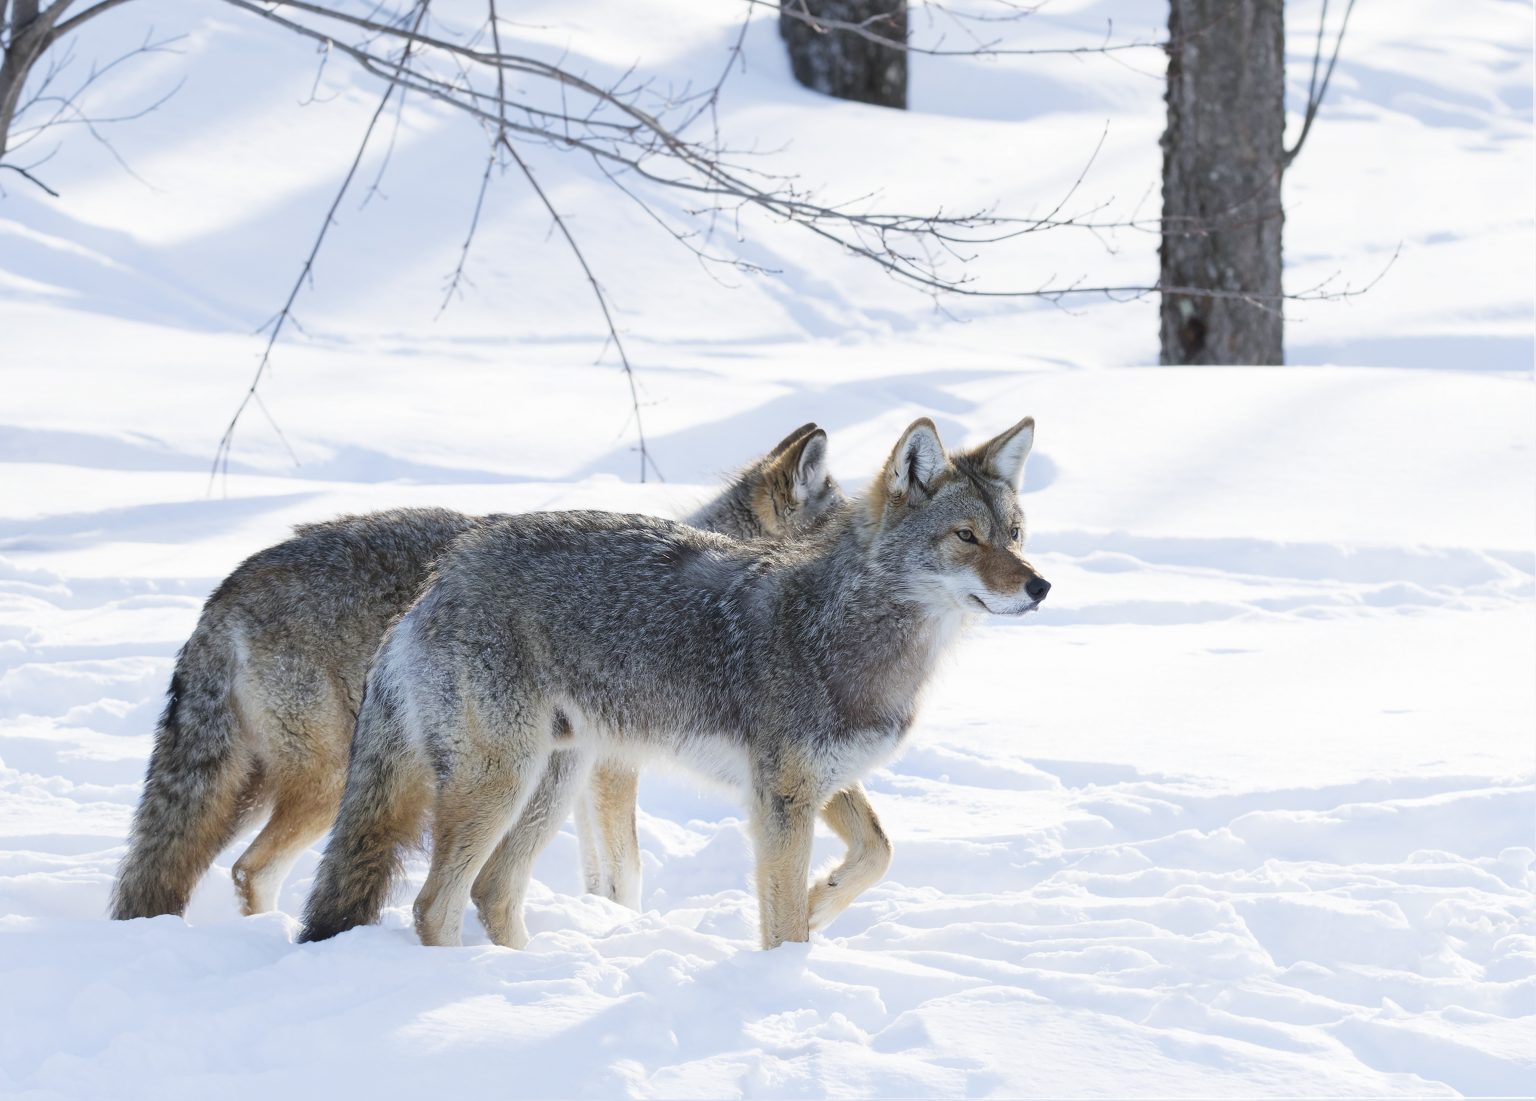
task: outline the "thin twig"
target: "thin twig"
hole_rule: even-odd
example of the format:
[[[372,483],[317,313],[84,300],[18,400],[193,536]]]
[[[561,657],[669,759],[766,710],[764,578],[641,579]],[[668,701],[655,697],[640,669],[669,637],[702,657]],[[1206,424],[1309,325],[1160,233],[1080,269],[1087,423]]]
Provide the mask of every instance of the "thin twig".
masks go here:
[[[1161,292],[1262,303],[1361,294],[1328,286],[1292,295],[1216,290],[1049,279],[1035,285],[996,288],[978,285],[969,267],[980,247],[1049,230],[1071,228],[1092,234],[1113,253],[1102,234],[1122,228],[1165,234],[1199,235],[1280,215],[1246,205],[1200,218],[1119,220],[1101,215],[1107,202],[1070,212],[1099,151],[1097,147],[1062,197],[1040,217],[1014,217],[993,210],[917,213],[879,209],[874,193],[834,202],[806,189],[794,178],[766,170],[760,150],[729,148],[720,135],[717,110],[721,89],[741,57],[742,26],[713,85],[670,88],[637,76],[632,68],[614,77],[593,77],[564,53],[554,60],[510,52],[501,37],[499,14],[491,4],[487,44],[481,27],[465,38],[376,12],[358,14],[312,0],[224,0],[228,4],[338,51],[403,94],[420,94],[473,119],[494,135],[457,266],[449,278],[444,306],[460,291],[500,151],[516,163],[579,262],[621,358],[638,424],[640,413],[638,378],[620,337],[609,299],[565,219],[555,208],[524,155],[534,142],[559,152],[584,154],[619,189],[704,264],[730,263],[745,272],[762,268],[701,246],[698,231],[671,225],[658,195],[681,199],[673,209],[700,222],[704,241],[713,246],[712,229],[723,218],[740,232],[751,210],[816,236],[925,293],[984,298],[1032,298],[1058,303],[1094,295],[1115,301]],[[1117,42],[1112,23],[1096,46],[1007,51],[962,27],[974,43],[965,50],[890,42],[910,51],[981,56],[991,53],[1099,54],[1111,58],[1133,49],[1163,48],[1167,42]],[[870,21],[818,21],[817,29],[877,36],[879,28]],[[1320,102],[1334,65],[1322,70],[1320,48],[1309,97]],[[641,478],[656,468],[641,430]],[[788,17],[812,19],[807,8],[788,3]],[[769,0],[745,0],[749,14]],[[388,42],[407,50],[395,57],[385,49]],[[1182,39],[1208,32],[1207,27],[1190,30]]]
[[[639,396],[634,368],[628,357],[612,315],[606,294],[562,215],[554,206],[528,166],[510,141],[504,141],[503,146],[516,164],[542,203],[579,263],[599,305],[628,384],[636,426],[640,456],[640,481],[645,483],[647,467],[654,471],[659,481],[666,481],[649,452],[641,418]]]
[[[838,32],[850,34],[875,44],[925,56],[946,57],[1078,56],[1105,55],[1137,50],[1163,50],[1169,45],[1166,39],[1139,40],[1117,43],[1108,41],[1096,46],[1068,47],[1001,47],[997,38],[986,42],[969,33],[973,45],[960,48],[915,45],[905,39],[884,34],[877,27],[890,20],[891,12],[879,12],[860,20],[843,20],[811,12],[805,0],[782,3],[778,0],[740,0],[750,7],[768,8],[783,16],[807,25],[817,33]],[[1001,22],[1022,19],[1034,13],[1035,8],[1022,9],[989,19],[953,12],[939,4],[927,4],[925,8],[938,10],[955,20],[965,19],[975,22]]]
[[[457,265],[449,280],[443,302],[438,311],[439,318],[458,291],[463,280],[470,250],[478,227],[492,173],[496,165],[501,145],[507,140],[505,78],[501,68],[496,68],[498,124],[490,145],[469,227],[461,249]],[[489,25],[494,52],[499,55],[501,51],[498,17],[495,0],[487,0]]]
[[[0,163],[0,170],[8,170],[18,174],[54,198],[60,197],[60,193],[52,188],[34,175],[27,169],[11,163]]]
[[[1328,3],[1324,0],[1320,13],[1316,47],[1313,58],[1302,128],[1294,145],[1283,153],[1282,170],[1290,166],[1302,149],[1327,92],[1339,56],[1351,13],[1355,5],[1355,0],[1348,0],[1331,56],[1320,84],[1318,80],[1318,70],[1323,46],[1324,32]]]
[[[254,376],[224,430],[216,450],[210,474],[209,492],[220,472],[227,478],[235,431],[244,412],[257,399],[257,390],[270,364],[273,350],[284,326],[290,319],[296,298],[310,276],[322,245],[330,228],[334,223],[336,213],[365,155],[371,136],[397,88],[397,82],[390,81],[366,128],[355,155],[329,207],[309,253],[289,292],[283,307],[268,323],[269,329],[268,338]],[[419,0],[416,10],[416,26],[424,19],[430,0]],[[402,72],[408,61],[412,45],[408,40],[399,59],[399,67]],[[279,430],[279,436],[296,466],[300,461]]]

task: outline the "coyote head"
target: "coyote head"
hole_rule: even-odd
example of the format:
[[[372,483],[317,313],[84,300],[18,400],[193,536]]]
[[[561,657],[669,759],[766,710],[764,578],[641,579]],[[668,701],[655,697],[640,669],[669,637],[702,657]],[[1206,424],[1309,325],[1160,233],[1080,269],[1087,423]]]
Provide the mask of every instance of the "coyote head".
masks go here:
[[[765,455],[741,471],[719,495],[688,518],[689,525],[743,539],[794,536],[807,530],[824,514],[847,499],[827,468],[827,433],[812,422],[795,429]]]
[[[832,506],[843,503],[846,498],[827,468],[827,433],[813,422],[798,428],[777,445],[756,465],[752,496],[753,511],[766,533],[788,536],[803,531]]]
[[[1017,494],[1034,434],[1034,418],[1026,418],[986,443],[966,451],[947,453],[931,420],[922,417],[905,431],[867,497],[880,555],[893,555],[908,595],[938,612],[957,610],[1015,616],[1038,608],[1051,586],[1022,555],[1026,524]]]

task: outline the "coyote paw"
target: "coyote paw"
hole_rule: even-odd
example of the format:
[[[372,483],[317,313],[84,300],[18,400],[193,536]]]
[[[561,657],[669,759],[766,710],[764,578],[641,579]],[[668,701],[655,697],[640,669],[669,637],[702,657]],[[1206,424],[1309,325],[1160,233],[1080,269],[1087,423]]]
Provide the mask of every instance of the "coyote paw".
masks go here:
[[[486,914],[480,913],[481,921],[492,942],[500,946],[516,949],[523,949],[531,938],[520,914],[516,919],[503,918],[488,920]]]
[[[839,883],[835,876],[828,875],[815,883],[810,889],[808,902],[809,914],[809,928],[814,931],[819,931],[844,909],[852,899],[843,896],[838,889]]]

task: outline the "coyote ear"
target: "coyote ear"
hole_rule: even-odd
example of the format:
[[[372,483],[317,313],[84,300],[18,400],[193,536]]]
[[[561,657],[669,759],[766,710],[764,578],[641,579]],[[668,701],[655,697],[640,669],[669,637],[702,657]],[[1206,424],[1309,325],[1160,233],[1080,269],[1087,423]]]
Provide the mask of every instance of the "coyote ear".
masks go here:
[[[1031,451],[1034,435],[1034,417],[1026,417],[1020,422],[982,446],[979,450],[984,469],[995,476],[1008,482],[1017,490],[1021,487],[1026,457]]]
[[[931,494],[930,486],[936,476],[947,468],[949,461],[934,424],[927,418],[918,418],[905,432],[896,446],[886,466],[885,477],[887,491],[894,498],[906,497],[914,487],[921,489],[925,497]]]
[[[796,456],[794,460],[795,476],[793,480],[793,490],[796,501],[801,504],[805,503],[816,489],[826,481],[829,475],[827,464],[828,442],[826,432],[819,428],[813,428],[803,439],[791,448],[789,454]]]
[[[813,425],[806,425],[795,439],[786,441],[767,456],[762,484],[774,500],[771,513],[776,517],[786,506],[803,506],[828,478],[827,461],[827,437],[825,431]]]
[[[785,437],[766,454],[769,459],[776,459],[788,451],[808,435],[819,430],[815,422],[808,422],[795,429]]]

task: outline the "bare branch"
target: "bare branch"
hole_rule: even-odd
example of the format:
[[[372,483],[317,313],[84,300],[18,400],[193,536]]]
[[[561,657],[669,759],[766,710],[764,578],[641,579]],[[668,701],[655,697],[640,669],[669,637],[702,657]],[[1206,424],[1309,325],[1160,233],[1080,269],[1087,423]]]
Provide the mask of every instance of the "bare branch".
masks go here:
[[[838,31],[853,35],[873,43],[914,54],[939,57],[1076,56],[1105,55],[1134,50],[1163,50],[1169,45],[1166,39],[1138,40],[1116,43],[1108,40],[1097,46],[1065,47],[1003,47],[1000,39],[982,40],[971,34],[972,44],[961,48],[915,45],[905,39],[884,34],[878,27],[889,18],[884,12],[861,20],[843,20],[812,13],[804,0],[781,4],[778,0],[740,0],[748,6],[770,9],[783,17],[806,24],[819,33]],[[1002,15],[990,17],[956,13],[939,4],[929,4],[927,8],[939,11],[955,21],[1002,22],[1023,19],[1037,11],[1039,6],[1016,7]]]
[[[355,155],[333,199],[307,257],[281,309],[269,322],[268,338],[254,376],[225,428],[215,452],[209,486],[211,492],[214,480],[221,472],[227,477],[235,431],[244,412],[254,401],[265,411],[256,392],[270,364],[273,350],[285,324],[290,320],[294,304],[300,291],[309,278],[328,231],[335,222],[335,215],[361,164],[374,131],[397,89],[397,82],[392,80],[388,85],[366,128]],[[419,27],[426,14],[430,0],[419,0],[416,9],[415,26]],[[407,41],[398,63],[398,70],[404,72],[413,45]],[[293,461],[298,464],[297,456],[279,429],[279,436]],[[276,429],[276,423],[268,413],[268,418]]]
[[[629,388],[636,425],[640,458],[640,481],[645,482],[647,467],[656,473],[658,480],[665,480],[649,452],[641,420],[639,399],[635,371],[628,357],[612,315],[607,297],[579,245],[571,233],[565,220],[551,202],[526,163],[509,141],[504,141],[503,146],[516,164],[542,203],[578,261],[599,305],[611,340],[619,357]]]
[[[789,181],[732,163],[744,153],[685,137],[678,128],[640,103],[649,85],[627,83],[628,74],[605,86],[542,59],[504,53],[498,44],[489,51],[404,29],[400,25],[332,11],[305,0],[267,0],[265,8],[249,0],[225,1],[320,41],[331,42],[367,70],[388,77],[507,133],[510,139],[531,140],[592,156],[611,179],[625,174],[662,189],[696,194],[707,201],[706,211],[712,219],[722,206],[756,208],[876,263],[893,276],[923,290],[993,297],[1052,297],[1100,293],[1146,294],[1148,287],[1086,287],[1076,284],[984,292],[970,285],[970,277],[943,274],[929,245],[940,245],[940,253],[956,257],[956,247],[978,246],[1045,229],[1073,227],[1094,233],[1128,223],[1089,221],[1082,217],[1010,218],[986,210],[958,215],[873,212],[861,209],[862,200],[822,203]],[[554,83],[564,101],[567,94],[582,96],[590,103],[585,112],[573,107],[558,114],[523,102],[505,103],[495,95],[438,79],[416,67],[404,74],[385,59],[279,14],[278,9],[313,13],[383,36],[412,41],[421,49],[440,52],[473,66]],[[709,90],[691,97],[663,97],[651,92],[662,111],[709,96]],[[1177,232],[1209,232],[1211,227],[1190,225]],[[521,122],[506,117],[507,107],[524,113]]]
[[[1355,5],[1355,0],[1347,0],[1345,10],[1329,61],[1320,83],[1317,78],[1323,47],[1328,0],[1323,0],[1319,20],[1316,46],[1313,58],[1302,128],[1294,145],[1283,154],[1282,168],[1288,168],[1302,149],[1325,96],[1340,54],[1349,19]]]
[[[152,102],[139,109],[113,115],[92,115],[81,105],[90,89],[127,61],[141,55],[173,51],[182,36],[156,40],[151,29],[142,43],[101,66],[93,63],[84,80],[67,93],[53,91],[73,61],[72,43],[57,45],[63,34],[52,22],[68,7],[69,0],[60,0],[33,19],[27,31],[19,32],[0,55],[0,160],[11,158],[5,166],[15,168],[15,154],[55,126],[80,125],[131,175],[135,175],[100,128],[105,125],[140,118],[158,109],[181,88],[181,80]],[[60,27],[75,25],[112,5],[101,4],[83,11]],[[46,66],[39,81],[31,80],[32,69],[46,57]],[[36,160],[26,167],[32,182],[38,182],[33,171],[42,161]],[[23,88],[31,88],[29,99],[21,100]],[[51,188],[45,188],[52,196],[58,193]]]
[[[54,198],[59,198],[59,193],[40,180],[27,169],[17,165],[8,163],[0,163],[0,170],[8,170],[18,174]]]
[[[128,0],[99,0],[95,5],[80,11],[70,18],[61,23],[56,24],[51,35],[51,39],[55,40],[71,32],[87,21],[93,19],[107,11],[128,2]],[[61,0],[56,6],[62,7],[68,0]]]
[[[455,295],[464,279],[467,260],[478,226],[490,180],[502,145],[507,139],[505,81],[504,73],[498,67],[496,71],[497,89],[498,123],[491,141],[470,223],[456,267],[449,280],[443,303],[438,312],[440,317]],[[498,15],[495,0],[487,0],[489,27],[495,53],[499,55],[501,50]]]

